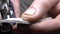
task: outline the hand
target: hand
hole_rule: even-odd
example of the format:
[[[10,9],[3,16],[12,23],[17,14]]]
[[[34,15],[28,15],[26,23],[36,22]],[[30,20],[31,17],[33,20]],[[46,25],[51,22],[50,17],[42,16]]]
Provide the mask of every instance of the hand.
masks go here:
[[[59,12],[60,14],[60,7],[59,9],[60,4],[59,0],[34,0],[34,1],[28,9],[23,13],[21,17],[26,20],[31,21],[29,22],[33,22],[37,21],[49,12],[50,14],[54,16],[55,18],[54,18],[47,20],[45,18],[45,20],[41,22],[37,22],[36,24],[31,25],[31,27],[30,28],[37,31],[43,31],[41,30],[46,31],[47,31],[55,29],[60,28],[60,22],[59,24],[60,20],[59,22],[60,18],[59,19],[60,15]],[[18,8],[20,7],[16,8],[16,7],[20,5],[17,3],[18,5],[15,6],[15,3],[13,1],[15,8],[14,7],[16,16],[19,15],[18,17],[20,17],[20,13],[17,11],[19,11]],[[16,0],[14,0],[14,1],[15,1]],[[18,1],[17,0],[17,2],[18,2]],[[50,10],[51,11],[49,11],[49,10]],[[48,16],[49,16],[49,15],[48,14]],[[57,15],[58,15],[59,16],[57,16]],[[55,17],[55,16],[56,16],[56,17]]]
[[[60,5],[60,1],[58,0],[34,0],[34,1],[28,9],[23,13],[21,17],[24,19],[29,21],[32,22],[38,21],[40,19],[49,12],[51,16],[52,14],[52,16],[56,18],[48,19],[43,20],[45,21],[38,22],[30,26],[32,27],[29,27],[33,30],[38,31],[47,31],[54,30],[60,28],[60,17],[59,19],[60,15],[59,12],[60,14],[60,7],[59,9]],[[48,14],[48,16],[49,16],[49,15]]]

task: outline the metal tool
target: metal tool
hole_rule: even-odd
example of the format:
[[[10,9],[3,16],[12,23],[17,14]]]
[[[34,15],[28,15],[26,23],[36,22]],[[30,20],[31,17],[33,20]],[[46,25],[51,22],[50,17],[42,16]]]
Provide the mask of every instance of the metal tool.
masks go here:
[[[17,23],[20,24],[31,24],[29,22],[24,20],[21,18],[16,18],[14,11],[12,2],[9,0],[0,0],[0,11],[2,19],[0,20],[0,24],[2,24],[0,28],[1,33],[2,32],[5,32],[12,31],[12,26]]]
[[[8,18],[10,19],[6,19],[0,20],[1,23],[10,23],[12,25],[14,23],[26,24],[31,24],[29,22],[24,20],[21,18]]]
[[[25,24],[26,23],[27,25],[28,23],[26,23],[27,21],[24,21],[22,18],[15,18],[16,16],[15,16],[13,8],[10,5],[12,5],[9,3],[10,2],[10,0],[1,0],[0,3],[2,2],[3,3],[2,6],[0,7],[2,9],[0,11],[1,12],[2,19],[0,20],[1,23],[8,23],[8,22],[12,22],[13,23],[13,22],[16,23],[16,22],[20,22],[21,23],[22,22],[22,24]],[[25,22],[25,23],[23,23],[23,22]],[[13,14],[14,14],[14,15]],[[13,15],[13,16],[12,16]]]

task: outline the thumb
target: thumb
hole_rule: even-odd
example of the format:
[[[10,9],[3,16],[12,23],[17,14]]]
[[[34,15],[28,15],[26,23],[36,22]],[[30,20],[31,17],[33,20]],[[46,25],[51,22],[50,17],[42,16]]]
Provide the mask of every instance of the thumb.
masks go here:
[[[51,9],[54,5],[57,5],[55,4],[59,1],[57,0],[34,0],[34,1],[28,9],[22,14],[22,18],[31,22],[33,22],[39,19],[46,13],[47,13],[47,11]]]

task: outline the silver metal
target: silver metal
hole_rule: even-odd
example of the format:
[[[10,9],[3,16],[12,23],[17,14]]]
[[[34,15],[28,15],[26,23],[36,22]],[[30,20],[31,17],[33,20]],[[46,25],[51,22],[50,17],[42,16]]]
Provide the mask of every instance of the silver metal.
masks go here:
[[[10,23],[12,25],[14,23],[26,24],[31,24],[29,22],[24,20],[21,18],[8,18],[10,19],[6,19],[0,20],[0,23]]]

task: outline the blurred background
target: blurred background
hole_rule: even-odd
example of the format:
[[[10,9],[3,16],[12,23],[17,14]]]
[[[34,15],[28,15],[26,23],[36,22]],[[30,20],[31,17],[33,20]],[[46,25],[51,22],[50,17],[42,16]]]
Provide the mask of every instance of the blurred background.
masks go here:
[[[20,3],[21,9],[20,9],[22,13],[29,7],[34,0],[20,0]]]

